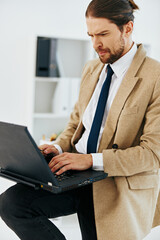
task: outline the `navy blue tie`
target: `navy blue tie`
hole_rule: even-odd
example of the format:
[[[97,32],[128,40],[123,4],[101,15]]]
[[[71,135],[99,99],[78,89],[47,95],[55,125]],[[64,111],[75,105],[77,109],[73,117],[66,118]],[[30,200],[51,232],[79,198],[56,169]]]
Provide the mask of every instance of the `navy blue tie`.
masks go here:
[[[108,96],[111,80],[113,73],[114,73],[110,65],[107,65],[107,76],[103,84],[98,101],[96,110],[94,118],[92,124],[90,132],[88,139],[87,146],[87,153],[96,153],[98,139],[101,126],[103,118],[105,108]]]

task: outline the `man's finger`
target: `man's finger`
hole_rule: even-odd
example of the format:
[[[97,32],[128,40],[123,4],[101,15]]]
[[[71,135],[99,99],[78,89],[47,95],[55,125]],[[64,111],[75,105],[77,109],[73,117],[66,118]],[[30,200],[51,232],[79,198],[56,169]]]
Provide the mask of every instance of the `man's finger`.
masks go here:
[[[49,164],[49,166],[52,172],[56,172],[57,171],[65,166],[69,165],[71,163],[67,160],[65,161],[59,161],[55,163],[55,161],[53,164]]]
[[[60,169],[60,170],[56,172],[56,175],[60,175],[67,171],[72,169],[71,166],[71,164],[67,164],[69,165],[66,165]]]

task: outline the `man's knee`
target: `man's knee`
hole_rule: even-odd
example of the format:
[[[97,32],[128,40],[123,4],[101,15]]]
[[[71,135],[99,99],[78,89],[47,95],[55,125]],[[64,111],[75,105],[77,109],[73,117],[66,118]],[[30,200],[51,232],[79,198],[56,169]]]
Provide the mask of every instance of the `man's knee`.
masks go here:
[[[18,196],[18,189],[17,185],[10,188],[0,196],[0,215],[1,217],[6,223],[10,221],[14,220],[15,216],[17,215],[19,206],[20,198]]]

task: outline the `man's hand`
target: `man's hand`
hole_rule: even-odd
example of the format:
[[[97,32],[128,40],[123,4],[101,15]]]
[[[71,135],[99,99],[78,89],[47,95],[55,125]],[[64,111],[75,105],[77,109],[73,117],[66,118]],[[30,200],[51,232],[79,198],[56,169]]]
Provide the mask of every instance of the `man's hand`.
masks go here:
[[[40,145],[39,148],[42,153],[46,159],[47,155],[52,155],[50,154],[54,155],[51,157],[58,155],[59,155],[59,150],[58,152],[57,148],[52,145],[44,144],[45,145]]]
[[[57,175],[59,175],[66,171],[71,170],[84,170],[88,169],[93,166],[92,156],[89,154],[82,154],[70,153],[66,152],[52,158],[49,164],[49,166],[52,172],[56,172]]]

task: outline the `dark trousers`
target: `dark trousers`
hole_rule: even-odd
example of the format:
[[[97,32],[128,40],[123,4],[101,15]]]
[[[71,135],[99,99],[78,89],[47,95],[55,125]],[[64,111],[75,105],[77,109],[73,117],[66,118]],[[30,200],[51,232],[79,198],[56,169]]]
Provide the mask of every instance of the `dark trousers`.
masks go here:
[[[20,239],[25,240],[64,240],[66,239],[56,226],[50,221],[47,219],[77,213],[83,240],[97,240],[94,216],[92,193],[92,185],[87,186],[79,189],[73,190],[60,194],[55,194],[42,190],[34,190],[36,189],[20,184],[18,184],[8,189],[8,190],[0,196],[0,216],[11,229],[17,234]]]

